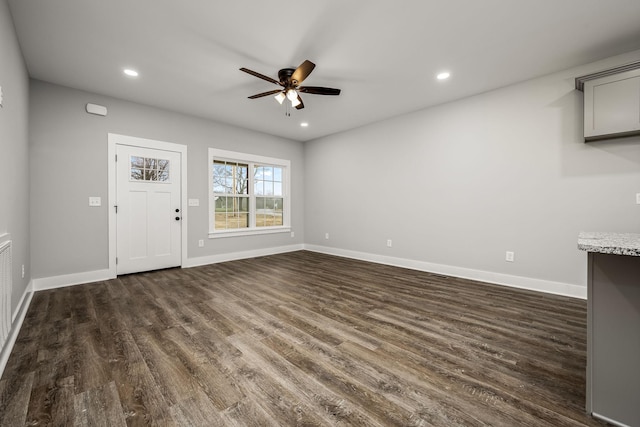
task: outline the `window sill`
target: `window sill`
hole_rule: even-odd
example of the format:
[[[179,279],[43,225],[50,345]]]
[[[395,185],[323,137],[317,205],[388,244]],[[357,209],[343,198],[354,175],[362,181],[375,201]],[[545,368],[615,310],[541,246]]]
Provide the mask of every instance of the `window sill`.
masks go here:
[[[233,230],[228,230],[212,232],[209,233],[208,238],[211,239],[232,237],[247,236],[268,234],[281,233],[287,233],[291,231],[291,227],[284,226],[282,227],[273,227],[262,229],[255,229]]]

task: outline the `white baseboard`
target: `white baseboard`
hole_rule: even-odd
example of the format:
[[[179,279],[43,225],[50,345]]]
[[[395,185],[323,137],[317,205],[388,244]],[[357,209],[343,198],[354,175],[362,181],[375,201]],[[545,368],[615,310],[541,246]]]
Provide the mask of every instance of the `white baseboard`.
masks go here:
[[[23,294],[15,311],[12,315],[12,321],[11,330],[7,339],[3,347],[0,351],[0,376],[1,378],[16,341],[32,299],[34,294],[33,285],[32,280],[27,286]]]
[[[587,300],[587,287],[565,283],[499,273],[420,261],[348,250],[315,245],[304,245],[305,250],[383,264],[395,266],[427,272],[468,279],[517,288],[583,299]]]
[[[114,278],[113,274],[108,268],[103,270],[100,270],[63,275],[43,278],[33,279],[33,287],[34,291],[38,291],[58,288],[75,285],[107,280]]]
[[[187,268],[223,262],[277,254],[301,250],[307,250],[315,252],[389,265],[484,282],[517,288],[583,299],[587,299],[587,290],[585,286],[493,272],[466,268],[374,254],[316,245],[297,244],[284,246],[221,254],[187,259],[183,268]],[[33,291],[37,291],[105,280],[114,278],[113,273],[106,269],[100,270],[45,278],[33,279],[32,284]]]
[[[49,277],[33,279],[33,287],[34,291],[38,291],[51,289],[112,279],[116,277],[109,269],[100,270],[78,273]],[[303,250],[303,244],[292,245],[223,254],[194,258],[188,258],[182,267],[186,268],[222,262],[283,253],[299,250]]]
[[[191,258],[187,259],[187,264],[182,266],[186,268],[212,264],[229,261],[244,259],[296,251],[304,249],[304,245],[300,244],[291,245],[245,251],[221,254],[195,258]]]

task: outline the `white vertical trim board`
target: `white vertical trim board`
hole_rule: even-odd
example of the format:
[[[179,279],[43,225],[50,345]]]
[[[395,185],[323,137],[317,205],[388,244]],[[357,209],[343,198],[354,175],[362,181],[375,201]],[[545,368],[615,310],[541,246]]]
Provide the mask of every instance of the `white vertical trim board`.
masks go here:
[[[117,198],[116,189],[116,162],[115,158],[116,150],[116,145],[124,145],[155,149],[177,152],[181,154],[181,209],[182,213],[181,252],[181,265],[186,267],[187,261],[187,237],[188,233],[187,196],[187,145],[110,133],[108,135],[108,184],[109,232],[109,259],[108,264],[109,278],[115,278],[117,275],[116,263],[117,243],[115,206]]]
[[[485,271],[421,261],[393,257],[316,245],[304,245],[305,250],[343,257],[406,268],[416,270],[495,284],[510,287],[582,299],[587,299],[587,287],[565,283]]]
[[[5,368],[18,336],[34,294],[32,283],[31,281],[25,290],[15,311],[12,316],[12,327],[6,342],[0,350],[0,376],[1,378]]]
[[[0,236],[0,348],[3,347],[10,333],[12,323],[11,306],[12,282],[12,242],[9,235]]]

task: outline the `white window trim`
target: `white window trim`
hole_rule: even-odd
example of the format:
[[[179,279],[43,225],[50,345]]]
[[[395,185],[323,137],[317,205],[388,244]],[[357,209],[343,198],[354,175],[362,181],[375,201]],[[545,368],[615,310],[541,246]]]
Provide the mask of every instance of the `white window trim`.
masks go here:
[[[209,217],[209,238],[219,238],[256,235],[291,232],[291,220],[290,215],[291,211],[290,180],[290,161],[288,160],[230,151],[210,148],[208,150],[208,173],[209,205],[208,215]],[[242,163],[271,165],[283,167],[283,188],[284,208],[283,212],[284,218],[284,224],[281,226],[267,227],[259,227],[225,230],[215,230],[215,200],[213,192],[213,159]],[[255,215],[255,196],[250,196],[251,204],[250,211],[250,215]],[[253,187],[252,180],[249,187]]]

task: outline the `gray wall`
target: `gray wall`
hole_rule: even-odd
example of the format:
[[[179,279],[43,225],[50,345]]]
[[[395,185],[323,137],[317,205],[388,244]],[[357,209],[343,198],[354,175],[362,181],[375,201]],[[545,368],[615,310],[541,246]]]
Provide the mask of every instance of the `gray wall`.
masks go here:
[[[305,243],[338,250],[351,251],[575,285],[586,286],[586,253],[576,250],[578,232],[582,230],[640,232],[640,205],[635,204],[635,193],[640,192],[640,141],[639,137],[584,144],[582,137],[582,94],[574,90],[574,77],[640,59],[640,52],[630,54],[533,80],[310,142],[305,144],[305,230]],[[515,263],[504,262],[506,250],[515,251]],[[387,239],[393,239],[393,248],[386,247]],[[455,76],[448,84],[455,85]]]
[[[28,285],[30,277],[29,240],[29,174],[28,151],[28,102],[29,84],[27,72],[17,40],[11,16],[5,0],[0,0],[0,83],[4,96],[3,108],[0,108],[0,168],[2,175],[0,182],[0,234],[9,233],[13,241],[13,267],[12,312],[15,312],[18,303]],[[21,265],[25,265],[25,278],[21,277]]]
[[[188,207],[188,257],[193,258],[303,243],[304,194],[303,189],[303,147],[301,143],[250,131],[210,121],[38,81],[32,79],[30,92],[31,196],[32,211],[31,220],[33,278],[40,278],[107,269],[108,265],[107,146],[107,133],[115,133],[188,145],[188,198],[200,198],[200,207]],[[296,232],[294,239],[287,233],[234,238],[208,239],[208,172],[207,149],[210,147],[288,159],[291,163],[292,199],[292,229]],[[86,114],[84,105],[89,102],[108,107],[108,115],[104,117]],[[103,201],[102,208],[88,207],[88,196],[101,196]],[[196,247],[199,239],[205,239],[205,248]]]

